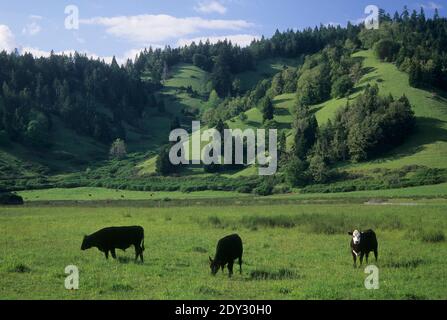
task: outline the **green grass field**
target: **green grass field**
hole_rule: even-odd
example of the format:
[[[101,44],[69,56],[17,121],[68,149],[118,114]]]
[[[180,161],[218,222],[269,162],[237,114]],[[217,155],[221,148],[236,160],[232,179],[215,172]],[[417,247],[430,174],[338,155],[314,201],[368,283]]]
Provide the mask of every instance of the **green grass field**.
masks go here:
[[[219,191],[205,191],[188,193],[176,192],[154,192],[138,191],[118,190],[102,188],[87,187],[79,188],[65,189],[59,188],[40,190],[35,190],[21,191],[17,193],[27,202],[46,201],[92,201],[115,200],[161,200],[169,198],[173,200],[196,199],[213,199],[249,197],[250,195],[235,192]],[[382,198],[386,199],[399,198],[412,198],[416,199],[427,198],[447,198],[447,183],[442,184],[394,189],[361,191],[337,193],[310,193],[300,194],[298,189],[295,193],[267,196],[269,197],[255,197],[263,200],[274,199],[299,200],[314,199],[355,199]]]
[[[202,199],[215,198],[219,198],[240,197],[244,195],[236,192],[202,191],[192,193],[172,192],[155,192],[137,191],[117,190],[102,188],[84,187],[80,188],[67,189],[59,188],[43,190],[37,190],[23,191],[18,193],[26,202],[41,201],[59,201],[63,200],[74,201],[122,200],[157,200],[169,198],[170,199],[193,199],[198,198]]]
[[[431,204],[419,204],[412,206],[372,206],[348,204],[336,205],[280,205],[276,206],[161,208],[102,208],[54,207],[0,208],[0,243],[2,250],[0,257],[0,299],[447,299],[445,258],[447,247],[444,236],[447,231],[446,215],[447,202],[439,201]],[[107,260],[96,248],[82,253],[80,247],[83,235],[111,225],[142,225],[145,229],[145,264],[133,263],[133,250],[118,253],[119,261]],[[354,228],[372,228],[378,233],[380,290],[366,290],[364,286],[366,275],[362,268],[353,269],[347,232]],[[213,255],[218,238],[238,232],[244,240],[244,254],[243,275],[236,273],[232,280],[220,272],[215,278],[210,275],[207,256]],[[80,290],[70,292],[64,288],[64,268],[69,265],[76,265],[80,272]]]

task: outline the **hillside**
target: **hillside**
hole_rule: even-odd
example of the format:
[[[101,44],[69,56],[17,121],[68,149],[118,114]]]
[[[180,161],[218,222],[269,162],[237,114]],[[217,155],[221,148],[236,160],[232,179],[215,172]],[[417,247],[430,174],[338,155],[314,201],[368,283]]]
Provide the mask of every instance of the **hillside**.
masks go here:
[[[378,168],[398,169],[404,166],[421,165],[433,168],[446,168],[447,144],[446,124],[447,118],[447,99],[441,94],[413,88],[408,85],[408,75],[398,70],[394,64],[380,62],[370,50],[355,53],[354,57],[362,59],[365,73],[348,98],[332,99],[311,107],[320,125],[325,123],[335,115],[336,110],[355,98],[367,84],[378,84],[382,95],[390,93],[397,97],[405,94],[410,99],[417,117],[417,131],[401,146],[388,153],[385,157],[355,164],[351,163],[340,164],[339,168],[353,172],[372,173]],[[164,83],[164,87],[158,94],[164,102],[166,110],[162,111],[149,107],[138,128],[126,123],[128,149],[130,153],[127,159],[121,164],[123,173],[135,172],[142,177],[155,174],[156,154],[160,145],[164,144],[169,133],[169,128],[173,118],[178,117],[185,128],[189,128],[191,121],[197,119],[200,113],[206,106],[206,101],[209,94],[209,73],[190,64],[179,64],[171,69],[169,79]],[[108,164],[108,146],[87,137],[84,137],[65,127],[59,119],[54,118],[54,133],[51,138],[53,146],[51,153],[39,154],[16,144],[0,151],[0,163],[4,177],[35,179],[53,172],[67,173],[82,170],[88,167],[103,172],[114,170],[115,164]],[[288,146],[292,146],[292,125],[296,94],[280,94],[273,99],[275,110],[274,118],[278,125],[278,129],[285,129],[288,133]],[[259,64],[258,68],[247,79],[262,79],[270,69],[269,76],[280,71],[285,65],[292,66],[302,63],[298,60],[284,59],[268,59]],[[258,108],[253,108],[245,112],[247,119],[243,121],[239,116],[227,121],[229,128],[262,128],[262,114]],[[213,174],[205,173],[200,165],[183,169],[180,176],[211,177]],[[257,168],[249,167],[243,170],[223,173],[224,177],[236,178],[257,175]],[[253,89],[253,84],[243,81],[242,85]],[[144,161],[144,154],[152,155]],[[244,80],[244,74],[239,77]]]
[[[301,33],[287,32],[243,50],[228,43],[217,44],[207,55],[194,53],[204,47],[164,52],[143,51],[133,65],[119,67],[115,60],[110,66],[81,56],[57,58],[64,81],[54,81],[52,92],[45,86],[46,101],[40,89],[41,75],[25,78],[20,85],[4,71],[2,76],[9,82],[3,86],[0,98],[0,173],[1,184],[15,190],[52,187],[105,187],[136,190],[169,191],[183,189],[193,191],[211,190],[252,192],[258,181],[250,180],[249,187],[235,184],[242,177],[257,178],[257,168],[215,168],[198,165],[175,168],[168,163],[169,169],[162,174],[169,177],[156,177],[157,158],[166,163],[169,154],[164,151],[172,125],[179,125],[190,132],[191,121],[201,120],[203,130],[216,125],[223,130],[224,125],[232,129],[262,128],[266,125],[273,125],[286,135],[287,158],[302,160],[305,166],[293,171],[292,176],[301,172],[306,174],[301,183],[287,181],[287,165],[282,163],[276,184],[283,193],[292,188],[304,187],[306,193],[370,190],[375,188],[408,187],[445,182],[447,146],[447,99],[444,91],[419,89],[423,77],[431,76],[432,88],[442,85],[442,74],[413,71],[416,67],[403,53],[398,61],[396,55],[378,59],[381,52],[374,43],[387,47],[365,30],[352,30],[368,51],[348,41],[315,46],[302,50],[292,39]],[[295,135],[296,124],[313,128],[313,142],[299,155],[292,146],[305,134]],[[123,158],[109,159],[109,147],[116,137],[124,137],[128,154]],[[349,124],[338,122],[339,130],[344,130],[335,142],[336,131],[327,124],[336,122],[336,112],[348,104],[355,107],[349,111],[343,108],[344,118],[355,117]],[[309,171],[310,159],[316,155],[319,146],[319,173],[331,172],[324,179],[314,179]],[[84,62],[85,72],[81,75],[72,75],[65,66],[78,64]],[[396,99],[406,96],[406,103],[390,109],[389,94]],[[43,70],[50,61],[42,60],[27,69]],[[280,51],[274,53],[261,45],[277,42]],[[357,104],[370,88],[372,98],[361,106]],[[335,32],[336,37],[345,38],[344,30],[324,30],[311,32]],[[294,53],[281,53],[289,40],[295,49]],[[37,86],[34,95],[43,102],[34,102],[27,86]],[[188,178],[206,180],[196,189]],[[96,85],[92,79],[97,79],[99,69],[106,80]],[[355,134],[349,134],[349,130],[359,121],[363,122]],[[14,65],[14,56],[2,55],[2,59]],[[412,123],[415,118],[415,129],[405,131],[405,123]],[[380,132],[398,136],[387,145],[387,137]],[[365,123],[359,114],[375,114]],[[345,145],[345,149],[334,149],[330,144]],[[398,26],[410,27],[407,22],[393,22]],[[92,93],[84,96],[77,94],[81,89]],[[429,65],[435,68],[442,64],[441,60]],[[365,139],[358,144],[347,138]],[[177,176],[184,181],[172,185]],[[324,138],[319,134],[328,128],[328,132]],[[397,177],[392,181],[384,178],[388,175]],[[317,186],[337,184],[336,188]],[[371,177],[377,181],[368,186]],[[33,60],[19,56],[17,60]],[[371,151],[376,146],[380,152]]]
[[[353,100],[369,84],[378,84],[382,95],[392,94],[395,98],[405,94],[413,105],[415,114],[417,118],[417,131],[401,146],[393,150],[383,158],[356,164],[348,163],[339,167],[351,171],[372,171],[378,168],[398,169],[404,166],[419,165],[434,168],[446,168],[447,164],[445,160],[447,156],[447,100],[440,92],[436,93],[410,87],[408,83],[408,74],[398,70],[396,66],[390,63],[380,62],[370,50],[357,52],[352,56],[362,59],[365,74],[354,89],[354,93],[347,98],[332,99],[311,107],[315,114],[319,124],[325,124],[327,120],[333,118],[338,108],[344,106],[348,100]],[[273,101],[275,108],[275,120],[278,124],[278,129],[284,129],[289,130],[288,145],[292,144],[291,128],[293,120],[293,111],[296,94],[283,94],[275,97]],[[232,129],[262,128],[262,114],[258,108],[253,108],[245,112],[248,120],[242,121],[238,116],[226,123]],[[155,173],[155,157],[139,165],[141,174]],[[184,86],[188,84],[183,67],[178,78],[174,77],[170,82]],[[256,174],[256,170],[252,167],[238,172],[225,175],[236,177]],[[278,66],[285,61],[279,60],[275,64],[270,59],[269,64]],[[200,170],[196,169],[192,171],[187,170],[186,173],[200,174]],[[191,81],[192,85],[197,86],[197,81]],[[292,66],[294,62],[288,61]]]
[[[417,131],[401,146],[393,150],[383,158],[357,164],[345,164],[341,168],[354,171],[365,170],[371,171],[377,168],[383,168],[396,169],[404,166],[419,165],[435,168],[446,168],[447,150],[447,100],[442,92],[436,93],[410,87],[408,83],[408,75],[398,70],[393,64],[381,62],[375,57],[372,51],[362,51],[353,55],[363,59],[363,69],[370,70],[363,77],[355,89],[355,93],[346,98],[332,99],[312,107],[320,124],[326,123],[328,119],[333,118],[337,109],[356,97],[367,84],[378,84],[382,95],[392,94],[395,98],[405,94],[411,102],[417,119]],[[295,98],[295,94],[286,94],[278,96],[274,99],[275,109],[275,120],[280,124],[279,128],[290,128],[293,119],[291,113],[293,109]],[[247,120],[244,124],[238,119],[229,123],[230,127],[250,127],[259,128],[262,124],[262,117],[260,111],[255,108],[246,112]],[[288,143],[292,143],[290,135]],[[247,168],[248,173],[253,171]]]

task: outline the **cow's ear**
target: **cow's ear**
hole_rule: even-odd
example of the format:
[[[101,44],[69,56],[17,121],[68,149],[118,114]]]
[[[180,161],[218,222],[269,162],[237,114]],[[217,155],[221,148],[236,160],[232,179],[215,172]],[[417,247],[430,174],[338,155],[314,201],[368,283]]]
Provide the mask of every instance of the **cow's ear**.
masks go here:
[[[348,232],[348,235],[352,236],[353,234],[353,232]]]

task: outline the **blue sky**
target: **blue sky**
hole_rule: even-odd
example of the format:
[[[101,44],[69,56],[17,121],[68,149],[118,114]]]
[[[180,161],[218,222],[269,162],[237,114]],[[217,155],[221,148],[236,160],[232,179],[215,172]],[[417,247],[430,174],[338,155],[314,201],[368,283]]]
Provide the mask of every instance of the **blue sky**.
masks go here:
[[[156,47],[168,45],[175,46],[186,44],[194,40],[209,38],[213,41],[228,38],[241,45],[245,45],[253,39],[262,35],[271,36],[276,29],[283,30],[290,28],[300,29],[321,24],[345,24],[349,21],[358,21],[368,15],[364,13],[366,5],[374,4],[392,13],[407,5],[410,10],[424,7],[427,15],[431,16],[437,7],[442,16],[446,15],[447,6],[444,1],[412,0],[314,0],[310,1],[298,0],[130,0],[123,1],[109,0],[73,0],[69,1],[53,0],[30,1],[26,0],[0,0],[0,50],[9,50],[13,48],[39,55],[48,55],[49,51],[62,52],[82,51],[92,56],[100,56],[108,60],[115,55],[121,62],[129,57],[133,58],[137,52],[143,48],[151,46]],[[79,29],[67,29],[64,24],[67,17],[65,10],[67,5],[75,5],[79,10]]]

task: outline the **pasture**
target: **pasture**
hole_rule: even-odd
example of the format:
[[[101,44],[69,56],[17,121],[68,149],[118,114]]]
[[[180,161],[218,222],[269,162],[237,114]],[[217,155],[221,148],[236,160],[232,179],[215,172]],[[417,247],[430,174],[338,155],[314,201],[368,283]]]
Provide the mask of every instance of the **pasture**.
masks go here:
[[[443,200],[432,201],[426,200],[404,205],[372,206],[357,204],[322,204],[208,207],[204,206],[181,208],[94,207],[35,207],[31,204],[23,208],[0,207],[0,299],[447,299],[446,241],[447,223],[447,202]],[[90,234],[106,226],[123,226],[140,225],[145,228],[145,260],[143,264],[133,262],[134,252],[132,247],[127,252],[117,251],[119,259],[106,261],[103,254],[95,248],[84,252],[80,250],[83,234]],[[366,290],[364,268],[353,269],[347,232],[355,228],[363,229],[372,228],[377,232],[379,243],[380,290]],[[222,236],[239,233],[244,241],[243,275],[236,272],[233,278],[219,272],[214,278],[210,275],[208,256],[213,256],[217,242]],[[80,271],[80,290],[70,292],[64,288],[64,270],[67,265],[77,265]]]

